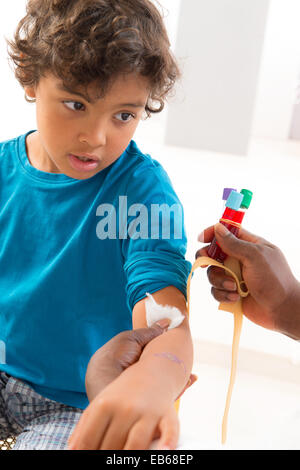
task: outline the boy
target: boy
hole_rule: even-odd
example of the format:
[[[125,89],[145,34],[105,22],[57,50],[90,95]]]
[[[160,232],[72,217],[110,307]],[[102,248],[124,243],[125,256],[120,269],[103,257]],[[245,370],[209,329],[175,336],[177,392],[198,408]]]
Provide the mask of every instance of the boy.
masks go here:
[[[0,340],[6,344],[6,361],[0,365],[0,386],[3,399],[0,405],[1,438],[10,433],[18,434],[15,449],[65,449],[70,435],[88,403],[84,382],[88,362],[92,355],[111,338],[125,329],[146,327],[145,303],[146,293],[153,294],[155,302],[177,307],[185,317],[180,326],[155,339],[145,347],[140,359],[104,389],[93,401],[92,441],[78,445],[73,438],[71,448],[126,449],[146,449],[158,431],[161,436],[161,447],[176,448],[176,432],[172,432],[174,420],[174,401],[188,382],[192,365],[192,343],[186,313],[185,288],[191,265],[185,260],[186,244],[180,203],[165,172],[159,163],[142,153],[131,139],[143,113],[159,112],[178,75],[178,69],[170,52],[168,38],[159,12],[149,0],[29,0],[26,15],[19,24],[13,41],[9,41],[9,54],[14,63],[16,77],[24,88],[27,100],[36,102],[37,130],[0,144],[1,209],[0,216]],[[153,209],[163,205],[169,210],[158,219]]]

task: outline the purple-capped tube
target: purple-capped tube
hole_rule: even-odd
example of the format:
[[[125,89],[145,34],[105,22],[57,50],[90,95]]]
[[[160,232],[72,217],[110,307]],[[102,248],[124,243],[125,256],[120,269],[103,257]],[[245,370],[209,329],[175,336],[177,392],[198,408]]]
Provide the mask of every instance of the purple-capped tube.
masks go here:
[[[232,190],[233,191],[238,191],[234,188],[224,188],[223,191],[223,195],[222,197],[223,201],[227,201],[228,198]]]
[[[222,206],[221,211],[223,208],[223,210],[225,209],[225,205],[227,200],[229,196],[232,191],[238,191],[234,188],[224,188],[223,191],[222,202]]]

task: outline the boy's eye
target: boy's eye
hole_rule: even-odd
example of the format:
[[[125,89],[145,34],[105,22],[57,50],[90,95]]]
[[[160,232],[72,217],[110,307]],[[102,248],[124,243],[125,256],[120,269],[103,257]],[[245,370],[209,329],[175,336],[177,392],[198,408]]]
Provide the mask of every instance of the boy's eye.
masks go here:
[[[122,122],[127,122],[132,120],[130,119],[134,119],[135,117],[134,115],[130,113],[123,112],[115,115],[115,116],[118,120]]]
[[[64,103],[67,107],[73,111],[82,111],[82,108],[84,108],[84,105],[82,103],[73,101],[65,101]]]

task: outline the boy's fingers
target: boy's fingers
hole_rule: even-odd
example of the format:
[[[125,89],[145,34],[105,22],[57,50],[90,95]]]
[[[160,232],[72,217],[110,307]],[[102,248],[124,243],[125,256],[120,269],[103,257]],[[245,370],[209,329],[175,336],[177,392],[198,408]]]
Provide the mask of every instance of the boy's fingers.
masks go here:
[[[156,422],[153,416],[150,420],[149,416],[147,419],[141,419],[136,422],[131,428],[129,433],[123,450],[145,450],[149,448],[151,444],[156,426]]]
[[[175,450],[178,444],[180,426],[178,417],[176,412],[173,407],[168,414],[162,418],[159,424],[160,433],[160,437],[158,445],[158,450]]]
[[[68,441],[68,446],[69,450],[99,450],[99,444],[102,440],[109,426],[111,419],[111,413],[107,411],[103,407],[102,400],[96,397],[83,412],[71,436]]]

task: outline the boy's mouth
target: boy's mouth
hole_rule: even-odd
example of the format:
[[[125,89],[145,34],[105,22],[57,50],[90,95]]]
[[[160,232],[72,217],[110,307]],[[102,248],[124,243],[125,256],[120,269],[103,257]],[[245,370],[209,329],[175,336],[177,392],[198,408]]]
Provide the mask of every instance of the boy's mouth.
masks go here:
[[[89,161],[93,161],[95,160],[90,158],[77,156],[75,154],[76,158],[77,158],[81,160],[82,161],[86,161],[84,162]]]
[[[79,156],[71,154],[68,155],[70,164],[72,168],[78,171],[91,171],[95,169],[98,165],[99,164],[99,160],[95,158],[90,158],[86,156]]]

